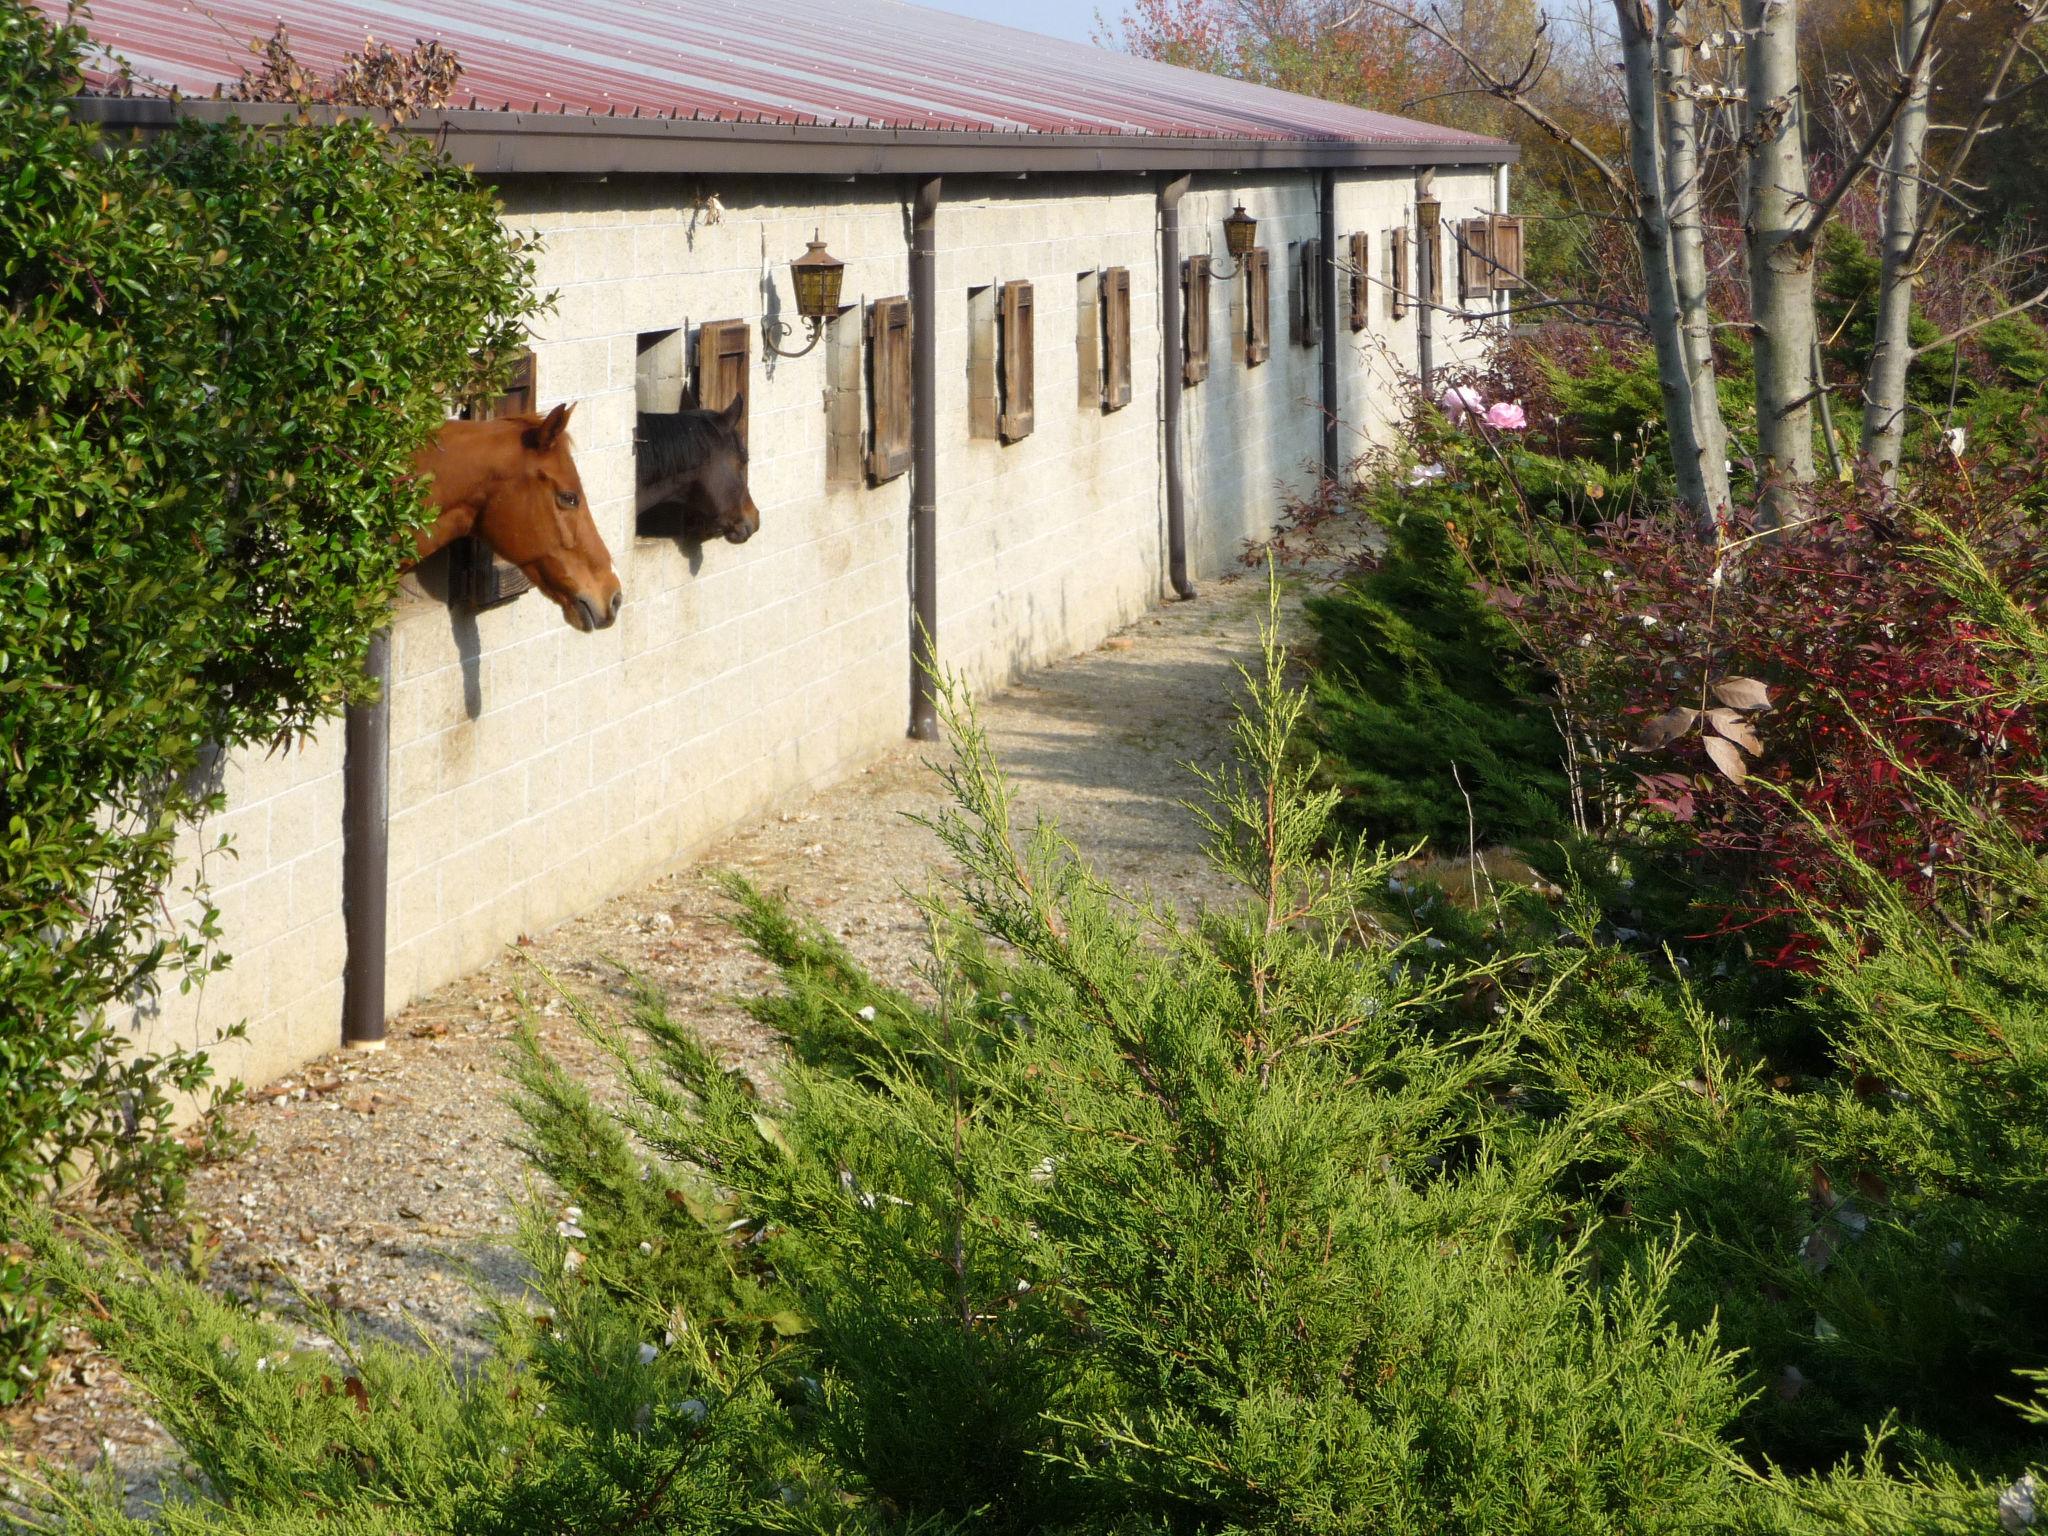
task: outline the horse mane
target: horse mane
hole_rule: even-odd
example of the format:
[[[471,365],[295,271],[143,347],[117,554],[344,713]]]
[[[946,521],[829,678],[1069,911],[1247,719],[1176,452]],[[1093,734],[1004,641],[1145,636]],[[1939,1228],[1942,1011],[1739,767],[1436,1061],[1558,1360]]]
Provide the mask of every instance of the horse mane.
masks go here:
[[[747,451],[735,428],[727,422],[723,411],[687,410],[671,413],[637,413],[636,436],[639,447],[639,480],[648,484],[691,472],[720,450],[735,452],[744,464]]]

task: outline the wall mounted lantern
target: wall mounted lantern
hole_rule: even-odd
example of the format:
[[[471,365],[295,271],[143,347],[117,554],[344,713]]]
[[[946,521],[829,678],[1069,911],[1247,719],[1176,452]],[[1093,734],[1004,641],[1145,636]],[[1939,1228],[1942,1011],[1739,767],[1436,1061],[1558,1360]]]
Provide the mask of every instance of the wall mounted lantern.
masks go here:
[[[1229,270],[1214,269],[1217,275],[1227,279],[1235,277],[1241,269],[1242,259],[1254,249],[1256,236],[1257,220],[1239,203],[1224,221],[1225,242],[1232,264]]]
[[[790,263],[798,314],[802,318],[810,340],[796,351],[785,351],[776,342],[791,336],[792,328],[788,323],[775,321],[764,315],[762,322],[765,348],[780,358],[802,357],[818,344],[826,322],[839,311],[844,269],[844,263],[829,254],[821,238],[812,239],[805,254]]]

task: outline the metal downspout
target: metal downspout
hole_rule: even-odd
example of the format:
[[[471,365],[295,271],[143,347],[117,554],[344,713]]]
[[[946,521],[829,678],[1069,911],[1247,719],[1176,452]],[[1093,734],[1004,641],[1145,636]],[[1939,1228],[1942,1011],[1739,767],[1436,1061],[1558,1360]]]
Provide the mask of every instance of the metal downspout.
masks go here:
[[[1320,307],[1321,369],[1321,401],[1323,412],[1323,473],[1325,480],[1337,481],[1342,466],[1340,460],[1337,305],[1337,225],[1335,211],[1335,173],[1326,169],[1321,175],[1319,237],[1321,255],[1316,302]]]
[[[911,639],[911,714],[909,734],[913,739],[936,740],[939,735],[936,692],[937,572],[937,375],[936,214],[941,192],[941,178],[931,177],[918,182],[915,200],[909,272],[913,352],[912,370],[911,585],[914,624]]]
[[[1162,453],[1164,469],[1169,580],[1177,597],[1186,601],[1198,594],[1189,576],[1181,430],[1184,384],[1184,321],[1181,290],[1180,201],[1191,181],[1185,175],[1167,180],[1158,193],[1160,240],[1160,304],[1162,339]]]
[[[1423,400],[1428,401],[1433,393],[1434,357],[1434,311],[1436,306],[1440,259],[1437,240],[1442,208],[1434,193],[1432,173],[1424,170],[1416,181],[1417,213],[1416,287],[1418,319],[1418,373]]]
[[[381,1050],[385,1044],[386,955],[387,951],[389,714],[392,683],[391,632],[388,626],[372,636],[365,658],[365,672],[379,687],[375,702],[348,706],[345,717],[343,836],[343,898],[346,951],[342,1013],[342,1043],[356,1049]]]

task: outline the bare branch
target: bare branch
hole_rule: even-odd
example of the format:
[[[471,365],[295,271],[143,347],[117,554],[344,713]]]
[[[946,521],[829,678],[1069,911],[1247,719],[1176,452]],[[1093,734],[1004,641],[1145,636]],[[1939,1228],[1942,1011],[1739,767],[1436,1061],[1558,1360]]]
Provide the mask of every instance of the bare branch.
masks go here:
[[[1959,340],[1998,321],[2048,303],[2048,287],[2033,295],[1996,312],[1978,318],[1914,349],[1912,354],[1915,358]]]
[[[1883,111],[1879,113],[1868,134],[1844,165],[1829,192],[1812,206],[1794,243],[1802,248],[1810,249],[1839,202],[1867,170],[1884,139],[1920,86],[1931,60],[1933,43],[1948,0],[1934,0],[1932,12],[1911,59],[1907,62]]]
[[[1938,195],[1945,196],[1960,174],[1963,163],[1990,125],[1991,116],[2005,100],[2001,94],[2006,77],[2026,46],[2028,33],[2048,14],[2048,0],[2023,0],[2006,47],[1988,80],[1977,112],[1964,132],[1964,137],[1952,155],[1937,188]],[[1904,254],[1909,264],[1917,257],[1920,245],[1931,226],[1931,221],[1925,221]]]
[[[1513,80],[1505,80],[1486,67],[1444,29],[1385,0],[1361,0],[1335,24],[1339,29],[1354,20],[1368,7],[1383,11],[1435,40],[1457,58],[1483,91],[1515,108],[1560,144],[1572,150],[1595,170],[1619,204],[1633,208],[1634,192],[1617,168],[1565,125],[1529,97],[1528,86],[1548,62],[1545,48],[1548,20],[1538,25],[1538,40],[1522,70]]]

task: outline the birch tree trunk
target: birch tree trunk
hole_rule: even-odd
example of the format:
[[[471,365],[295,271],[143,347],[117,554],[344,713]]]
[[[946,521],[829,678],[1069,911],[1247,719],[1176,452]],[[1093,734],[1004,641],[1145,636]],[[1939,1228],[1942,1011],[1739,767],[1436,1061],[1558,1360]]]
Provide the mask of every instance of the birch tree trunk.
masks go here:
[[[1709,307],[1691,46],[1680,15],[1684,0],[1658,0],[1657,41],[1661,86],[1665,204],[1670,232],[1672,267],[1684,358],[1689,380],[1706,503],[1711,519],[1724,518],[1730,502],[1726,428],[1721,413],[1714,363],[1712,321]]]
[[[1814,304],[1814,249],[1803,223],[1811,209],[1804,144],[1802,88],[1797,61],[1797,0],[1742,0],[1743,26],[1747,35],[1745,136],[1751,156],[1749,217],[1746,225],[1753,320],[1760,468],[1769,485],[1759,507],[1759,524],[1768,527],[1782,523],[1797,489],[1815,480],[1812,355],[1816,332]]]
[[[1649,325],[1654,345],[1678,494],[1704,527],[1711,527],[1716,509],[1707,488],[1691,370],[1688,366],[1672,260],[1671,223],[1663,189],[1666,185],[1657,74],[1657,44],[1647,0],[1613,0],[1623,47],[1625,90],[1629,119],[1629,150],[1635,188],[1637,239],[1649,303]]]
[[[1920,183],[1927,130],[1931,54],[1924,52],[1921,44],[1934,15],[1934,0],[1903,0],[1898,56],[1901,73],[1914,69],[1910,92],[1894,126],[1887,159],[1883,209],[1881,268],[1875,340],[1866,375],[1862,453],[1887,487],[1897,485],[1906,419],[1906,376],[1912,357],[1910,325],[1920,227]]]

